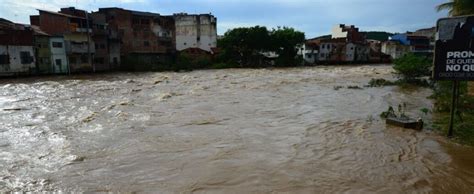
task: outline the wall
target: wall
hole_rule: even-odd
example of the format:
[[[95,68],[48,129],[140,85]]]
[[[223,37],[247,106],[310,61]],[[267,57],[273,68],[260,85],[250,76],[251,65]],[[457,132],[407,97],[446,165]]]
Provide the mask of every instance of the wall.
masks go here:
[[[206,51],[212,52],[211,48],[217,47],[217,38],[216,19],[214,16],[206,14],[200,15],[195,15],[177,14],[173,17],[175,18],[176,34],[176,49],[179,51],[189,48],[199,48]]]
[[[397,59],[401,57],[410,51],[410,47],[405,45],[402,45],[396,42],[389,41],[387,42],[382,43],[381,52],[385,54],[390,55],[392,59]]]
[[[23,73],[28,74],[34,72],[36,67],[35,66],[34,51],[33,46],[12,46],[0,45],[0,55],[3,55],[8,54],[9,56],[9,64],[6,64],[0,65],[0,74],[10,74],[8,73],[21,74]],[[29,53],[31,58],[30,63],[24,64],[21,63],[20,52],[27,52]]]
[[[334,26],[332,30],[332,38],[347,38],[348,34],[348,32],[346,31],[344,31],[343,27],[340,26],[342,25],[336,25],[338,26]]]
[[[36,73],[47,74],[52,73],[51,64],[51,58],[50,41],[48,36],[35,36],[35,44],[34,42],[35,48],[35,52],[37,68],[36,70],[39,71]]]
[[[69,19],[66,17],[41,11],[40,10],[39,21],[39,22],[41,30],[51,35],[61,35],[65,33],[70,31],[69,23]]]
[[[352,43],[348,43],[347,45],[346,43],[346,49],[345,53],[346,57],[345,61],[350,62],[351,62],[355,61],[356,57],[355,54],[356,54],[355,50],[356,52],[356,45]]]
[[[67,73],[69,72],[68,65],[68,61],[65,48],[65,43],[64,38],[60,37],[51,37],[50,40],[51,55],[52,69],[53,73],[64,74],[62,73]],[[56,48],[52,46],[53,42],[58,42],[62,43],[62,47],[60,48]],[[57,63],[60,62],[61,64]]]

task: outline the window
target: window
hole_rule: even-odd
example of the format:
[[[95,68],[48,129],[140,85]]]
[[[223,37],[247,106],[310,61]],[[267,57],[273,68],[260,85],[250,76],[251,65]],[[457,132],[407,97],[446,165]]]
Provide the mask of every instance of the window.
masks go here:
[[[9,55],[0,55],[0,65],[9,64]]]
[[[113,57],[113,64],[118,64],[118,58],[117,57]]]
[[[56,59],[55,61],[56,65],[61,66],[62,64],[62,60],[60,59]]]
[[[89,62],[88,59],[87,55],[81,55],[81,63],[88,63]]]
[[[69,61],[71,65],[72,64],[76,64],[77,62],[75,61],[77,61],[75,57],[70,57]]]
[[[197,38],[198,43],[201,39],[201,37],[199,35]]]
[[[96,50],[99,49],[99,46],[96,42],[95,47]]]
[[[33,62],[33,58],[31,57],[30,52],[24,51],[20,52],[21,65],[22,64],[28,64],[32,62]]]
[[[187,45],[186,41],[184,44],[185,45]]]
[[[149,47],[150,45],[151,44],[147,41],[144,41],[144,45],[145,47]]]
[[[95,58],[94,61],[94,63],[99,64],[104,64],[104,58]]]
[[[63,46],[62,42],[52,42],[53,49],[54,48],[62,48]]]
[[[133,18],[132,20],[132,24],[139,24],[139,19],[137,18]]]

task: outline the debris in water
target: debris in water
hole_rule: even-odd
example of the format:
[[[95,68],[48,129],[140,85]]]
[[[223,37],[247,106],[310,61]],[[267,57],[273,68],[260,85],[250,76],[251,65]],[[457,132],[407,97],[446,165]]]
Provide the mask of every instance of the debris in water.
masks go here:
[[[347,86],[348,89],[362,89],[362,87],[354,85],[352,86]]]
[[[30,110],[27,108],[6,108],[2,110],[6,111],[17,111]]]
[[[122,101],[124,102],[119,103],[119,105],[124,106],[126,106],[130,104],[130,102],[126,101]]]
[[[404,119],[393,117],[388,117],[386,120],[386,124],[392,125],[409,129],[422,130],[423,128],[424,123],[422,119],[415,120],[411,119]]]
[[[95,112],[94,111],[91,115],[82,120],[84,123],[88,123],[94,120],[95,118],[94,117],[98,114]]]
[[[174,93],[164,93],[166,94],[162,94],[160,97],[160,101],[163,101],[169,99],[175,95]]]

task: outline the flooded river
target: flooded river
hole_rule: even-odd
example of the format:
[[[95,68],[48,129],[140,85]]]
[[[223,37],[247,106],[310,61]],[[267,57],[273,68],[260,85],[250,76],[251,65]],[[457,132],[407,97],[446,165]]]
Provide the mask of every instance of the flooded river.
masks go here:
[[[429,89],[393,87],[350,89],[346,86],[364,86],[373,78],[394,79],[391,66],[379,66],[294,68],[290,69],[242,69],[197,71],[185,73],[126,73],[85,76],[30,78],[0,81],[0,191],[66,191],[86,192],[91,191],[183,193],[261,193],[274,192],[303,193],[335,192],[364,193],[370,192],[385,193],[423,192],[438,193],[474,193],[474,149],[449,142],[428,129],[421,132],[386,126],[378,115],[390,105],[407,104],[408,114],[430,120],[430,116],[420,112],[421,108],[432,108],[432,102],[426,98],[432,93]]]

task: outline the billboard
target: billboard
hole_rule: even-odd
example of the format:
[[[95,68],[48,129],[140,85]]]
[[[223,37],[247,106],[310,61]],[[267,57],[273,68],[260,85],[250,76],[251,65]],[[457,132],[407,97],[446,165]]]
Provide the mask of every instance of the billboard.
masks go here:
[[[465,16],[463,17],[459,17],[445,18],[438,20],[437,25],[436,43],[435,48],[433,78],[436,80],[474,80],[474,16]]]

